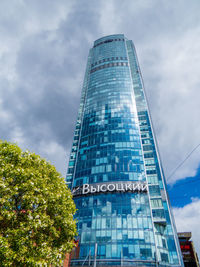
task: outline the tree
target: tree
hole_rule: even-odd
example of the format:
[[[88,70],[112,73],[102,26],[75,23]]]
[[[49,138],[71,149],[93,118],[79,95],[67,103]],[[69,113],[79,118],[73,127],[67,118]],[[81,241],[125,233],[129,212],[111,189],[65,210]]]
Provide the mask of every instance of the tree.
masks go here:
[[[76,224],[73,218],[75,211],[75,206],[70,191],[67,187],[64,180],[52,165],[37,155],[28,151],[23,152],[17,145],[1,141],[0,144],[0,266],[50,266],[51,263],[54,266],[60,266],[64,258],[65,254],[71,250],[74,244],[73,240],[76,233]]]

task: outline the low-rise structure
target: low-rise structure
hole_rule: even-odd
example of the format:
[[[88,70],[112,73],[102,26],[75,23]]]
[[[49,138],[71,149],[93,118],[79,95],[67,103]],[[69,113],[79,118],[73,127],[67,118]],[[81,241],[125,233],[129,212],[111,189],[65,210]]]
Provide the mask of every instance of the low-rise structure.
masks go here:
[[[181,232],[183,233],[178,233],[178,236],[182,253],[184,263],[185,267],[199,267],[199,263],[198,256],[195,250],[193,241],[191,241],[192,234],[190,233],[192,232]]]

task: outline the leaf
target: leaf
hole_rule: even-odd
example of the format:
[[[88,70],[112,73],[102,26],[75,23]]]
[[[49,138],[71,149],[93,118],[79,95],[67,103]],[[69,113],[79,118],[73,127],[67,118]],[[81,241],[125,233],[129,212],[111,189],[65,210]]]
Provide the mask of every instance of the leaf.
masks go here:
[[[74,245],[73,239],[76,234],[76,222],[72,219],[76,209],[70,192],[65,183],[64,178],[56,171],[55,167],[37,155],[28,151],[23,152],[16,144],[0,141],[0,258],[1,266],[48,266],[51,264],[56,267],[61,265],[66,253],[70,251]]]

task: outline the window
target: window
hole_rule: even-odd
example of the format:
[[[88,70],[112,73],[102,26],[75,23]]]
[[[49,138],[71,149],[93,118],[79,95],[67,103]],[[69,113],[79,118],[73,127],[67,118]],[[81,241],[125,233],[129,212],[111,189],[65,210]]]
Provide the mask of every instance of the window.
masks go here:
[[[152,208],[162,207],[163,205],[162,204],[162,200],[160,199],[151,199],[151,204]]]

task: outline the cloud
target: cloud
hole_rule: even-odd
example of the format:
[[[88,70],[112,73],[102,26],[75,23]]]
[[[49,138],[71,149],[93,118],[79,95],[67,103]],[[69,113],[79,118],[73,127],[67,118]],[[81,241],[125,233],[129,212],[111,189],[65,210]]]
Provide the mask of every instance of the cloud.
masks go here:
[[[29,4],[22,2],[20,4],[15,2],[13,6],[4,3],[4,9],[7,9],[9,14],[13,16],[12,21],[6,13],[1,18],[4,31],[0,34],[5,43],[0,58],[0,80],[1,88],[0,95],[2,100],[0,107],[0,120],[2,127],[1,138],[16,142],[23,148],[32,150],[52,161],[61,172],[65,176],[67,165],[67,160],[65,155],[68,155],[71,148],[72,138],[79,103],[80,95],[88,52],[90,33],[89,27],[92,22],[95,30],[94,18],[90,15],[84,25],[89,24],[80,31],[80,25],[83,24],[85,10],[90,10],[86,6],[80,7],[76,4],[65,5],[65,1],[60,1],[56,4],[47,5],[46,1],[42,2],[36,1]],[[80,43],[83,44],[80,50]],[[78,36],[77,42],[74,40]]]
[[[37,153],[51,161],[61,173],[65,176],[79,102],[88,53],[95,39],[114,33],[124,33],[126,37],[133,40],[135,44],[144,80],[146,91],[165,171],[167,177],[200,141],[199,106],[200,93],[199,86],[200,55],[199,51],[200,41],[199,1],[191,1],[189,5],[186,0],[169,1],[161,0],[140,0],[130,1],[112,0],[108,1],[104,0],[95,1],[88,0],[67,1],[63,0],[51,1],[47,0],[23,1],[14,0],[12,1],[2,0],[0,4],[0,116],[1,133],[0,138],[16,142],[24,149],[28,149]],[[197,149],[177,172],[167,181],[172,183],[187,176],[195,175],[199,163],[200,149]],[[187,222],[188,231],[191,225],[197,230],[195,220],[190,220],[190,211],[199,206],[199,200],[180,209],[175,209],[178,228],[185,229],[182,222]],[[199,220],[198,209],[192,216]],[[200,247],[195,233],[194,237],[196,246]]]
[[[199,78],[199,69],[200,55],[199,51],[200,37],[200,27],[197,27],[192,30],[186,32],[180,36],[178,40],[170,39],[165,39],[159,42],[159,51],[157,54],[158,61],[154,59],[145,72],[149,70],[153,77],[148,80],[147,88],[147,92],[153,117],[153,120],[158,137],[158,142],[167,176],[169,176],[172,172],[200,142],[199,135],[200,127],[198,123],[199,105],[198,99],[200,96],[199,88],[200,84]],[[197,149],[178,171],[170,178],[169,183],[185,177],[195,175],[199,165],[200,149]],[[158,77],[156,81],[156,76]]]
[[[200,39],[200,24],[198,20],[198,12],[196,12],[200,7],[200,3],[194,1],[189,7],[185,1],[177,1],[175,5],[170,2],[160,1],[144,1],[131,2],[111,1],[104,3],[104,8],[100,17],[100,23],[102,31],[104,35],[118,32],[123,33],[135,43],[137,52],[143,75],[146,92],[150,108],[161,155],[167,179],[173,171],[200,142],[199,135],[200,127],[198,123],[199,105],[199,83],[200,55],[199,51]],[[200,149],[197,149],[173,176],[166,180],[169,184],[188,176],[195,176],[199,165]]]
[[[182,208],[174,208],[173,211],[175,218],[176,225],[178,233],[179,232],[192,232],[192,239],[194,242],[194,246],[199,256],[200,254],[200,233],[199,229],[200,215],[200,199],[193,199],[192,203],[187,205]]]
[[[85,68],[88,52],[94,40],[104,35],[116,33],[123,33],[135,43],[144,79],[147,94],[160,150],[167,176],[187,155],[199,142],[198,103],[199,95],[199,59],[200,27],[198,10],[200,6],[199,1],[193,1],[190,5],[185,1],[176,1],[176,4],[160,0],[112,1],[70,1],[60,0],[55,2],[43,1],[21,1],[13,0],[12,5],[7,1],[1,1],[0,18],[0,37],[2,41],[0,45],[0,96],[1,100],[0,105],[1,138],[16,141],[25,148],[33,149],[38,153],[45,151],[47,143],[57,144],[54,148],[55,160],[57,153],[56,149],[70,150]],[[199,162],[200,151],[196,150],[190,158],[168,182],[172,183],[179,179],[189,176],[195,175]],[[57,169],[61,170],[66,163],[65,159],[56,162]],[[44,155],[53,159],[53,154],[47,151]]]

